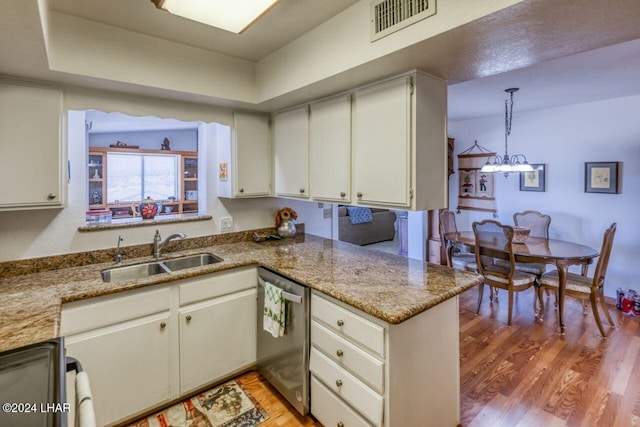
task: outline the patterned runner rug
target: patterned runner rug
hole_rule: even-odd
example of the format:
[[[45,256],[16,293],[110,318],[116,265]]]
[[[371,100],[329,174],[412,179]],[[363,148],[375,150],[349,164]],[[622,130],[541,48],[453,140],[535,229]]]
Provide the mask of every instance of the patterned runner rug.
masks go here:
[[[237,380],[232,380],[177,404],[153,415],[129,425],[128,427],[176,427],[180,426],[207,427],[248,427],[257,426],[269,418],[268,414]]]

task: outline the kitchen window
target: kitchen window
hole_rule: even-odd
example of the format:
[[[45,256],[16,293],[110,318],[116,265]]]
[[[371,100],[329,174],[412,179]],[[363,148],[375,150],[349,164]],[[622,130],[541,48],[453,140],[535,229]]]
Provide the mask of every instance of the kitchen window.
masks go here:
[[[149,198],[157,204],[157,216],[198,213],[199,205],[198,153],[194,151],[173,151],[96,147],[89,147],[88,176],[88,211],[110,211],[113,219],[137,217],[137,204]]]
[[[107,153],[107,163],[106,184],[107,204],[111,205],[123,202],[133,202],[140,201],[148,197],[155,200],[166,200],[171,197],[176,198],[179,193],[178,179],[179,167],[179,155],[149,154]]]

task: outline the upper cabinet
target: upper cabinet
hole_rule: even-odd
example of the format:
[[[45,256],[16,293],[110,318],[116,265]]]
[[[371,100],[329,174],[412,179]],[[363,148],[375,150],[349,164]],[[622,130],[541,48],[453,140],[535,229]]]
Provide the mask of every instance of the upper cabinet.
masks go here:
[[[64,207],[64,186],[66,171],[64,167],[64,153],[61,135],[61,125],[63,98],[63,92],[57,89],[2,82],[0,88],[0,180],[3,184],[0,188],[0,210],[34,209]]]
[[[310,137],[310,165],[311,195],[314,200],[348,203],[351,199],[351,95],[343,95],[337,97],[317,102],[310,105],[309,127]]]
[[[355,169],[355,187],[357,203],[366,204],[386,204],[409,208],[411,202],[410,185],[411,126],[411,81],[409,77],[404,77],[357,91],[355,97],[354,159]]]
[[[262,197],[271,195],[271,151],[269,117],[264,115],[241,113],[235,112],[234,117],[234,123],[230,144],[218,144],[219,173],[218,186],[218,196],[223,197]]]
[[[275,194],[279,196],[302,198],[309,198],[309,131],[308,106],[303,106],[275,114],[273,134],[274,138],[274,164]]]
[[[425,74],[417,72],[356,90],[354,102],[353,151],[353,178],[354,204],[401,208],[413,210],[428,210],[446,207],[446,183],[447,179],[446,82]]]

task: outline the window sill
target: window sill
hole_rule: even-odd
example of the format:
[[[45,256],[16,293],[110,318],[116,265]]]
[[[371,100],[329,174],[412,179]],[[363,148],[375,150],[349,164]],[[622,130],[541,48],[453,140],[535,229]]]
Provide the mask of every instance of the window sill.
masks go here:
[[[175,215],[164,215],[151,220],[147,219],[143,219],[139,217],[133,218],[113,219],[110,223],[88,224],[78,227],[78,231],[83,232],[88,232],[126,228],[141,227],[152,225],[157,225],[173,223],[180,223],[198,221],[204,221],[213,219],[211,215],[185,214],[177,214]]]

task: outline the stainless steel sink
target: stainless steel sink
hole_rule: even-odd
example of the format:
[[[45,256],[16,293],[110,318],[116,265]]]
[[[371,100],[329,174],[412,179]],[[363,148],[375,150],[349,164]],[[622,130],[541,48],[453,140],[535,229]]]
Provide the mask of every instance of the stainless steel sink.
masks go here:
[[[202,253],[204,254],[199,254],[166,260],[161,262],[172,271],[181,270],[189,268],[198,267],[215,263],[221,262],[222,259],[212,254],[206,253]]]
[[[101,272],[102,278],[104,282],[109,282],[131,280],[143,278],[157,274],[171,272],[160,262],[153,262],[128,266],[110,268]]]
[[[101,275],[104,282],[110,282],[141,279],[154,275],[190,268],[203,266],[223,261],[222,259],[212,254],[207,253],[192,255],[161,261],[157,261],[129,266],[115,267],[101,271]]]

